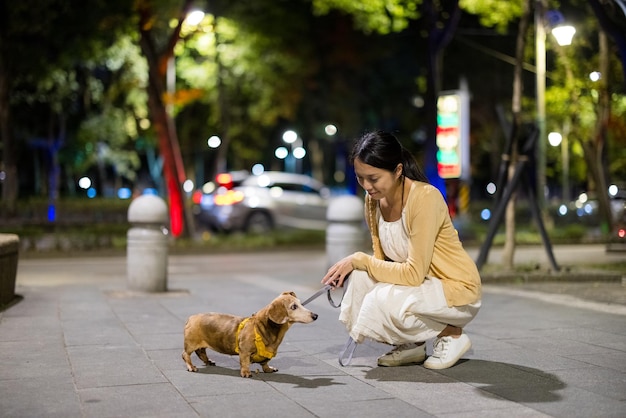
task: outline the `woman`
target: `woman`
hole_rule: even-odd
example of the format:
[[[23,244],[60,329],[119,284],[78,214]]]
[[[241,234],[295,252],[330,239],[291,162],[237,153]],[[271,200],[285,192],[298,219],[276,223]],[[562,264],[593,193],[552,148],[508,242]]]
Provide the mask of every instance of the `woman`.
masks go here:
[[[365,200],[365,215],[372,239],[374,254],[370,256],[360,251],[348,256],[331,266],[321,282],[338,287],[350,276],[339,319],[345,324],[352,339],[358,344],[367,338],[396,346],[393,350],[378,358],[378,366],[397,366],[424,362],[424,367],[431,369],[444,369],[452,366],[472,347],[468,336],[462,332],[463,327],[475,317],[481,305],[481,281],[476,265],[463,248],[449,215],[447,206],[441,193],[429,183],[414,159],[392,134],[380,131],[367,133],[355,143],[351,157],[358,182],[367,193]],[[433,353],[426,361],[425,341],[434,338]]]

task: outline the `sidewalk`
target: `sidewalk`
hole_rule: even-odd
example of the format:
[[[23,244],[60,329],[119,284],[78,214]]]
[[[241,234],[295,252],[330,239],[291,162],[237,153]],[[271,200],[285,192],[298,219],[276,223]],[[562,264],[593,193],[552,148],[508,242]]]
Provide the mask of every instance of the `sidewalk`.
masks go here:
[[[282,291],[294,290],[303,301],[321,287],[319,281],[327,266],[325,253],[284,252],[271,253],[169,256],[168,293],[150,295],[127,292],[125,257],[19,260],[17,292],[25,299],[0,314],[0,417],[337,417],[519,417],[626,417],[626,307],[576,299],[587,304],[553,303],[552,297],[533,295],[518,289],[486,284],[481,313],[466,329],[474,348],[453,368],[436,372],[419,366],[377,368],[375,359],[390,347],[370,342],[357,347],[351,366],[341,367],[336,360],[347,334],[323,295],[306,306],[320,315],[313,324],[296,324],[289,330],[272,365],[280,370],[274,374],[255,373],[249,380],[239,377],[237,358],[210,352],[217,365],[207,368],[193,355],[199,373],[188,373],[181,357],[183,324],[190,314],[209,311],[248,315],[264,306]]]

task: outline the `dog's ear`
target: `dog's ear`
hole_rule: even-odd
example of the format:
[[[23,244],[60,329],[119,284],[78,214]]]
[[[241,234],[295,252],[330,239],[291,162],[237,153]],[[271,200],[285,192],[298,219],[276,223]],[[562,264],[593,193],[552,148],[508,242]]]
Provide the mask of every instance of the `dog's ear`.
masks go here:
[[[273,302],[269,307],[268,316],[270,320],[278,324],[284,324],[289,320],[288,315],[287,308],[285,305],[283,300],[279,299]]]
[[[296,292],[290,291],[285,291],[287,292],[283,292],[282,295],[290,295],[296,297],[297,297],[295,293]]]

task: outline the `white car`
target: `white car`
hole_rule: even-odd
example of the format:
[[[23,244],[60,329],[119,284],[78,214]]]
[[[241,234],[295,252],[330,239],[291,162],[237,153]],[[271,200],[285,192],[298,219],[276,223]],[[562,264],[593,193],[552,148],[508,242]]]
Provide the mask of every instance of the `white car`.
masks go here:
[[[217,231],[242,231],[252,233],[263,233],[276,228],[293,228],[315,230],[324,230],[327,224],[326,213],[331,192],[325,185],[309,176],[301,174],[268,171],[258,175],[250,175],[241,180],[217,188],[213,193],[204,195],[200,201],[197,219],[203,224]]]

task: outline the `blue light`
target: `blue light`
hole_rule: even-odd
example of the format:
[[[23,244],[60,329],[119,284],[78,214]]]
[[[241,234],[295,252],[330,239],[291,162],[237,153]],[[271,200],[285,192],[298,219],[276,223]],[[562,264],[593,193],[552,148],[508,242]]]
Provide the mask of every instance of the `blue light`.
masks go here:
[[[491,213],[489,209],[483,209],[481,212],[481,219],[485,220],[485,221],[490,219],[491,215]]]
[[[561,206],[560,204],[558,211],[559,215],[564,216],[568,213],[568,210],[566,205],[562,204]]]
[[[91,199],[96,197],[97,193],[95,188],[92,187],[87,190],[87,197]]]
[[[48,209],[47,215],[48,221],[53,222],[55,221],[56,217],[56,209],[54,204],[49,204]]]
[[[124,187],[118,190],[117,194],[119,199],[129,199],[132,195],[130,188]]]
[[[157,190],[154,188],[146,188],[143,190],[143,194],[146,195],[153,195],[157,196],[158,194]]]

